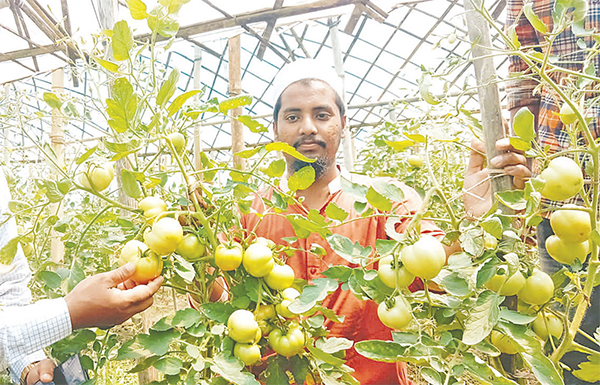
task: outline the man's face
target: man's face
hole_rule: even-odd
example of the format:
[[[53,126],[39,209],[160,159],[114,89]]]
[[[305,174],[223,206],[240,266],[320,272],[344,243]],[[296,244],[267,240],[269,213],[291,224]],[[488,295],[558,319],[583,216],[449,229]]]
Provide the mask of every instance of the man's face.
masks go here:
[[[275,140],[289,144],[301,153],[311,159],[318,159],[312,164],[315,169],[317,178],[326,173],[335,163],[335,158],[344,130],[346,122],[346,116],[342,117],[335,101],[335,92],[327,83],[317,80],[312,80],[308,82],[296,82],[287,87],[281,95],[281,108],[274,126]],[[294,172],[306,165],[293,157],[285,154],[288,170]]]

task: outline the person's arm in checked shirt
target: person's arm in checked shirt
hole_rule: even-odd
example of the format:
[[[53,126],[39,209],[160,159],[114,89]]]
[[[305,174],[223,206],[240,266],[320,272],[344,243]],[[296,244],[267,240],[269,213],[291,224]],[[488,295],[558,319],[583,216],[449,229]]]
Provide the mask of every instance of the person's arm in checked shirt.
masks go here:
[[[539,81],[533,78],[521,78],[507,81],[507,108],[510,113],[510,119],[512,123],[515,113],[523,107],[528,107],[533,114],[536,120],[536,125],[539,111],[540,101],[539,95],[532,94]],[[531,47],[539,46],[540,42],[536,31],[524,15],[522,11],[524,0],[508,0],[507,7],[507,17],[506,28],[516,25],[516,34],[522,47],[530,46]],[[509,58],[509,74],[524,73],[528,73],[529,67],[521,58],[512,54]],[[548,0],[535,0],[536,4],[548,3]]]

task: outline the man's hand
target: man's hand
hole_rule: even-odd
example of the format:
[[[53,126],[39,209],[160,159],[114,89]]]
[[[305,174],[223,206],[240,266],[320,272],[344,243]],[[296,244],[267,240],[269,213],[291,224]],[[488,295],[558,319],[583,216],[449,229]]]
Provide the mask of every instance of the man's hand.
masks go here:
[[[113,271],[89,277],[78,284],[65,298],[70,314],[73,330],[88,327],[99,327],[103,328],[110,327],[123,322],[135,314],[147,309],[153,302],[153,296],[160,287],[164,278],[160,276],[145,285],[136,285],[129,279],[135,271],[135,265],[131,263],[127,264]]]
[[[26,377],[26,381],[27,385],[33,385],[38,381],[45,382],[49,382],[53,380],[53,373],[55,368],[55,364],[53,360],[49,359],[44,359],[35,364],[31,369]]]
[[[463,199],[466,212],[475,217],[479,217],[488,211],[492,205],[491,185],[489,181],[489,170],[485,166],[486,161],[485,154],[485,143],[474,138],[471,144],[472,149],[468,166],[465,175],[463,194]],[[516,188],[520,189],[524,188],[526,180],[531,177],[531,172],[527,166],[527,161],[523,153],[515,149],[511,146],[508,138],[504,138],[496,141],[496,149],[501,153],[490,160],[491,166],[497,169],[503,170],[505,174],[513,176],[513,184]]]

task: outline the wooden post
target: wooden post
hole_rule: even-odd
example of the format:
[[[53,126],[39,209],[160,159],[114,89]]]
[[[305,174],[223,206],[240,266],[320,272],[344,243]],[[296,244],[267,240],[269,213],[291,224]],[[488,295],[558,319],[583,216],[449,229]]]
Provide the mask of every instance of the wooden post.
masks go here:
[[[342,100],[345,104],[345,75],[343,65],[343,60],[338,33],[338,23],[334,22],[333,19],[329,19],[330,36],[332,47],[334,63],[335,68],[338,75],[341,79],[343,87],[342,97]],[[345,168],[349,171],[354,171],[355,156],[354,145],[354,139],[348,126],[342,141],[344,164]]]
[[[193,157],[194,161],[195,169],[198,170],[204,169],[201,161],[200,154],[202,150],[201,133],[201,125],[197,123],[194,127]],[[194,54],[193,83],[193,89],[201,89],[201,74],[202,52],[201,48],[195,45]],[[203,175],[198,173],[198,180],[203,180]]]
[[[478,11],[482,6],[482,0],[464,0],[469,38],[474,43],[472,53],[476,75],[481,113],[481,120],[484,132],[488,160],[499,154],[494,145],[497,140],[505,137],[505,133],[502,119],[500,99],[494,62],[492,58],[491,43],[489,27],[485,19]],[[491,169],[488,162],[492,176],[496,175],[492,180],[492,193],[513,189],[511,176],[498,176],[503,171]],[[502,209],[507,213],[511,210],[501,204]]]
[[[229,38],[229,95],[232,97],[240,95],[242,92],[241,79],[241,36],[239,35]],[[234,119],[242,113],[242,107],[238,107],[238,108],[230,110],[231,121],[232,153],[234,154],[240,151],[244,150],[243,128],[243,124],[236,119]],[[245,170],[245,159],[234,156],[233,161],[234,168]]]
[[[59,109],[54,108],[52,111],[50,139],[52,148],[56,156],[58,166],[64,167],[64,117]],[[60,264],[64,262],[64,245],[60,238],[59,234],[52,230],[51,239],[51,258],[53,262]],[[64,87],[64,70],[60,68],[52,71],[52,91],[56,94],[60,95],[63,91]],[[52,203],[51,208],[52,212],[56,212],[57,217],[62,217],[62,207],[57,203]],[[54,179],[58,178],[58,173],[54,173]]]

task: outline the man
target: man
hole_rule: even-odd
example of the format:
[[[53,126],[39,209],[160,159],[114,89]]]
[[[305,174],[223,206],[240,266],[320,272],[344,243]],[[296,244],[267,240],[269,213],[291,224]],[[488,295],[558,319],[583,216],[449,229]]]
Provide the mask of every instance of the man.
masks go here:
[[[73,330],[89,327],[110,327],[123,322],[133,315],[146,309],[152,304],[154,295],[161,285],[163,278],[159,277],[146,285],[136,285],[129,279],[135,271],[135,266],[130,263],[116,270],[86,278],[63,298],[39,301],[30,305],[31,294],[27,286],[32,275],[20,246],[10,266],[0,265],[0,372],[9,368],[12,380],[17,383],[31,385],[38,381],[49,382],[53,377],[54,363],[40,350],[68,336]],[[9,191],[4,175],[0,173],[0,224],[0,246],[17,236],[16,222],[14,218],[7,220]]]
[[[305,156],[317,160],[310,164],[315,170],[315,182],[309,187],[296,193],[302,204],[290,205],[284,214],[308,215],[309,210],[317,210],[321,215],[325,215],[327,206],[334,203],[350,214],[347,219],[352,221],[331,230],[365,246],[375,247],[377,239],[386,239],[386,218],[382,216],[363,218],[354,210],[354,198],[341,190],[341,177],[365,185],[371,185],[373,178],[344,173],[336,163],[336,155],[341,139],[346,133],[346,119],[340,80],[330,67],[311,60],[299,60],[285,67],[274,81],[275,97],[274,118],[273,125],[275,140],[290,144]],[[377,305],[372,301],[361,301],[348,291],[338,289],[324,301],[324,305],[334,310],[345,319],[341,324],[329,323],[330,335],[358,341],[369,339],[391,339],[391,331],[380,322],[376,313]],[[321,276],[321,272],[334,265],[350,265],[347,261],[335,254],[327,242],[315,233],[306,238],[298,240],[296,246],[302,250],[310,250],[312,244],[317,243],[326,250],[325,256],[319,257],[308,252],[298,251],[287,262],[294,269],[296,277],[310,281]],[[353,376],[362,384],[410,384],[404,363],[398,365],[373,361],[359,355],[352,349],[347,352],[347,364],[355,370]],[[261,218],[253,213],[241,218],[244,228],[279,244],[286,244],[283,238],[295,236],[292,226],[283,215],[266,215]],[[421,206],[422,200],[416,191],[397,181],[386,179],[402,189],[406,200],[395,205],[393,212],[402,215],[414,215]],[[487,176],[482,159],[472,162],[468,175],[472,180],[469,185],[474,186]],[[308,164],[286,154],[287,175],[281,180],[280,188],[287,189],[287,177]],[[258,195],[251,206],[258,214],[269,211],[262,201],[272,199],[273,189],[268,189]],[[482,215],[490,206],[490,201],[465,198],[474,215]],[[440,237],[444,234],[431,222],[421,221],[421,233]],[[402,220],[396,228],[398,232],[405,231],[409,220]],[[460,248],[456,243],[446,250],[449,255]],[[498,166],[503,167],[507,162],[504,155],[498,159]]]
[[[534,114],[538,141],[542,148],[549,148],[551,154],[570,148],[571,138],[559,116],[562,104],[560,96],[547,85],[542,85],[539,91],[533,92],[539,85],[539,79],[521,77],[509,82],[507,88],[507,103],[512,119],[521,108],[526,107]],[[590,34],[583,37],[576,36],[571,29],[565,30],[554,39],[550,48],[544,35],[534,28],[522,12],[524,4],[524,0],[509,0],[507,4],[507,26],[515,25],[518,38],[522,47],[534,47],[545,55],[549,48],[553,64],[572,72],[583,72],[586,57],[595,45],[594,35]],[[541,267],[547,273],[552,274],[562,269],[563,265],[551,258],[546,250],[545,243],[547,238],[553,234],[549,219],[551,209],[537,229],[537,235]],[[592,295],[590,308],[582,324],[582,329],[591,337],[600,323],[600,297],[596,288]],[[554,0],[532,0],[533,11],[547,27],[548,32],[553,30],[552,12],[554,8]],[[588,1],[588,9],[584,24],[585,29],[598,31],[600,27],[600,1]],[[594,138],[598,138],[600,134],[598,119],[600,115],[600,105],[596,104],[586,110],[585,117],[590,118],[589,127]],[[509,73],[529,73],[528,65],[517,56],[509,56]],[[579,363],[586,358],[581,352],[570,352],[565,355],[563,362],[572,369],[576,369]],[[572,76],[565,72],[553,71],[550,76],[555,83],[563,87],[569,81],[573,81]],[[574,377],[570,371],[564,371],[565,384],[589,384]],[[543,199],[544,208],[549,209],[560,207],[562,203]],[[600,55],[592,55],[590,63],[596,70],[600,68]],[[575,340],[594,349],[593,343],[578,335]],[[591,84],[587,97],[598,97],[597,91],[593,91]],[[571,203],[581,204],[581,199],[572,199]]]

